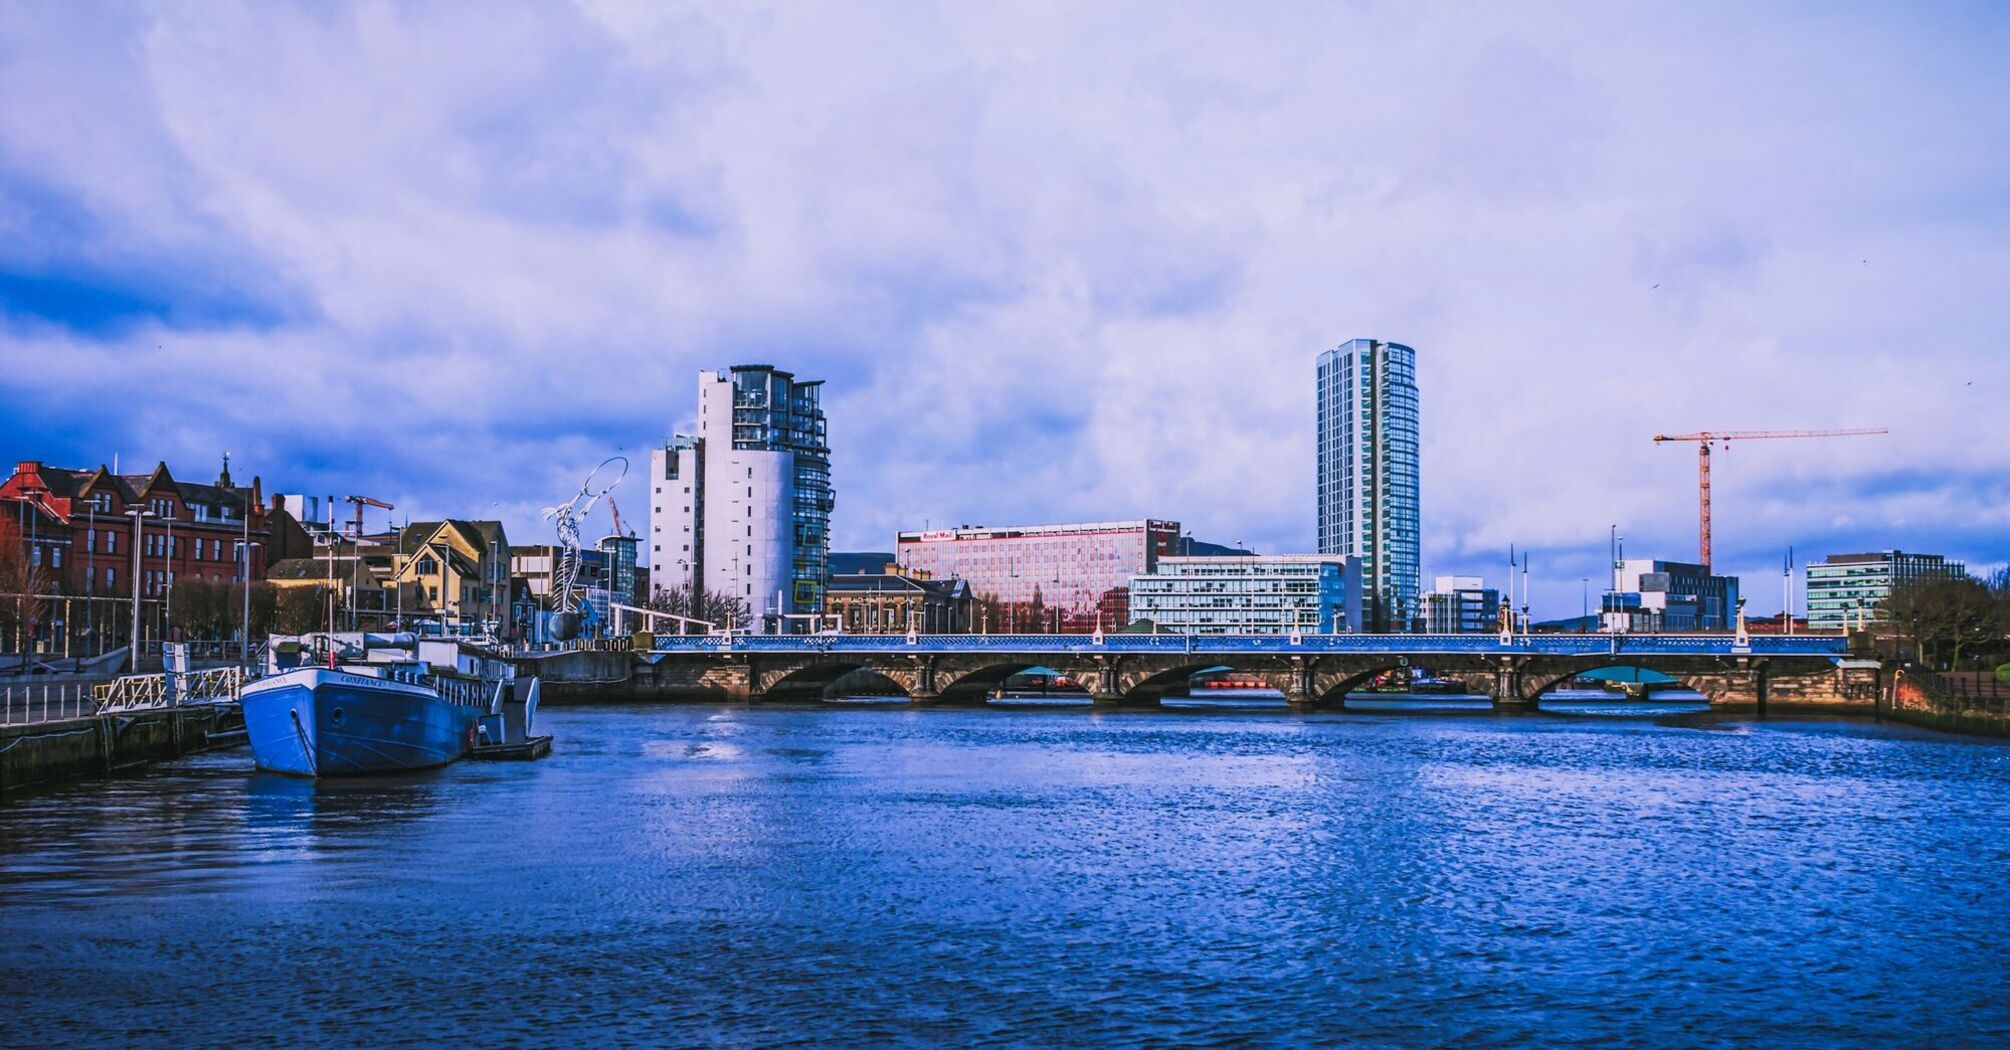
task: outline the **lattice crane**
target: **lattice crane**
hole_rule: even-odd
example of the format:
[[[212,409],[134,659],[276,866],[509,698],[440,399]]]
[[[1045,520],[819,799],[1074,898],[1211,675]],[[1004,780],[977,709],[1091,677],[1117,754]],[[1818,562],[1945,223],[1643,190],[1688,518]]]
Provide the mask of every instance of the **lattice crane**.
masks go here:
[[[626,529],[623,522],[616,503],[610,490],[606,495],[614,528],[614,534],[618,536],[632,537],[636,534],[631,530]]]
[[[345,501],[352,503],[354,507],[353,525],[355,536],[360,539],[363,534],[364,520],[364,507],[367,505],[388,511],[396,508],[391,504],[368,496],[352,495],[345,497]]]
[[[1812,430],[1702,432],[1678,435],[1657,435],[1652,439],[1657,444],[1675,441],[1690,441],[1698,443],[1699,456],[1700,563],[1707,569],[1712,565],[1711,451],[1714,444],[1746,440],[1883,435],[1889,433],[1885,427]]]

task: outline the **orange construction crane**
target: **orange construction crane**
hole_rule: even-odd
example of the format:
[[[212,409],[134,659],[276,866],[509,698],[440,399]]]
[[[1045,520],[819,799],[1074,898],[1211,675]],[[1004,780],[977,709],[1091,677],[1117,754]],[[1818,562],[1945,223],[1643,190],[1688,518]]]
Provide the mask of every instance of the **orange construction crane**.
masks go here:
[[[353,521],[354,534],[359,539],[363,535],[364,515],[364,509],[366,505],[386,510],[394,510],[394,505],[366,496],[352,495],[345,497],[346,501],[353,504],[355,511]]]
[[[1882,427],[1816,430],[1703,432],[1679,435],[1657,435],[1652,439],[1656,444],[1674,441],[1693,441],[1699,445],[1700,562],[1707,570],[1712,564],[1711,452],[1713,444],[1744,440],[1882,435],[1889,431]]]
[[[606,496],[614,527],[615,535],[625,537],[635,535],[625,528],[618,510],[617,506],[610,490]]]

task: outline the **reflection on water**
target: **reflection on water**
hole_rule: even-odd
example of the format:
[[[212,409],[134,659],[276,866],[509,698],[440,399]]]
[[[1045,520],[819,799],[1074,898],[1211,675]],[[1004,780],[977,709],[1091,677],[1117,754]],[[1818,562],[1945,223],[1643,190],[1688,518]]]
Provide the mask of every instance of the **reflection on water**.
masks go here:
[[[1349,711],[1366,711],[1432,713],[1465,712],[1490,712],[1494,709],[1491,699],[1483,695],[1432,693],[1427,694],[1378,692],[1374,693],[1350,693],[1345,697],[1343,706]]]
[[[316,783],[252,774],[245,753],[205,755],[142,778],[76,785],[0,806],[0,975],[13,994],[2,1041],[11,1045],[495,1043],[953,1045],[1996,1045],[2010,1036],[2009,747],[1866,723],[1728,718],[1421,717],[1355,709],[1345,713],[944,709],[901,707],[548,709],[560,750],[542,763],[469,763],[410,777]]]

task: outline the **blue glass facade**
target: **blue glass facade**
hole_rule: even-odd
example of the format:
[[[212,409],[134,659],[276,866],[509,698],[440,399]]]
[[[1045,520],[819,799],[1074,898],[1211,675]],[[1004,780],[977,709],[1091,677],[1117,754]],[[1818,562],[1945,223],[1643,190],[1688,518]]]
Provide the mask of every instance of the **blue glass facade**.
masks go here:
[[[787,593],[787,605],[797,611],[821,610],[827,570],[830,516],[834,508],[825,417],[821,404],[822,380],[800,381],[793,374],[762,365],[742,365],[733,367],[732,448],[737,451],[764,451],[788,453],[793,457],[785,547],[789,552],[786,581],[780,583]]]
[[[1415,351],[1406,345],[1358,338],[1321,354],[1317,369],[1317,533],[1320,554],[1356,555],[1363,561],[1363,614],[1370,630],[1408,630],[1417,613],[1420,566],[1419,399],[1415,376]]]

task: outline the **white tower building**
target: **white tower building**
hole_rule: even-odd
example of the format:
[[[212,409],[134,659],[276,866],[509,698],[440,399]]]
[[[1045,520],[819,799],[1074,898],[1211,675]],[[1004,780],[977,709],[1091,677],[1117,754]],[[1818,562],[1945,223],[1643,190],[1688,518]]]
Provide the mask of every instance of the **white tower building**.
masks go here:
[[[764,365],[744,365],[722,372],[699,373],[697,435],[679,435],[651,454],[651,578],[664,589],[695,583],[706,592],[737,597],[766,629],[779,629],[778,615],[821,611],[828,550],[828,523],[833,504],[820,381],[797,381],[792,374]]]

